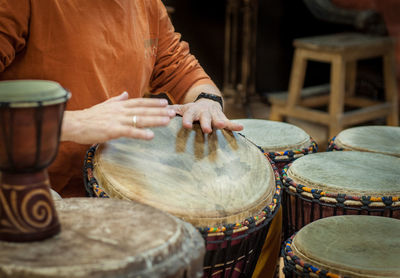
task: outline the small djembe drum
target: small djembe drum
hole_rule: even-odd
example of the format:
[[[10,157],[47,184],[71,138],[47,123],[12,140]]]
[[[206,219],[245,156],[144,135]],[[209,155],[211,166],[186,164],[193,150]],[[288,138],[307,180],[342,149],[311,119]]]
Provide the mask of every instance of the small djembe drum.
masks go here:
[[[232,122],[240,123],[245,128],[240,133],[252,142],[263,149],[275,163],[280,172],[284,166],[298,158],[308,154],[317,152],[317,144],[305,131],[296,126],[286,123],[265,120],[253,119],[239,119]]]
[[[400,252],[400,220],[374,216],[361,216],[347,215],[345,216],[338,216],[321,219],[305,226],[287,241],[282,251],[285,261],[284,272],[286,278],[301,277],[327,277],[338,278],[342,277],[357,278],[400,277],[400,266],[399,262]]]
[[[329,144],[328,151],[340,151],[344,150],[351,151],[358,151],[380,153],[400,157],[400,127],[384,126],[361,126],[359,127],[350,128],[342,131],[334,138],[333,138]]]
[[[1,210],[0,215],[0,240],[17,241],[27,241],[44,239],[59,232],[60,227],[49,189],[50,184],[46,169],[57,155],[62,120],[66,102],[70,95],[57,82],[33,80],[21,80],[17,81],[0,81],[0,168],[1,172],[0,197]]]
[[[252,274],[271,222],[280,204],[280,181],[278,171],[274,170],[267,157],[254,145],[238,134],[222,130],[216,130],[210,135],[203,134],[199,124],[195,124],[192,130],[182,128],[182,118],[174,118],[168,127],[154,129],[155,136],[152,141],[121,139],[111,141],[89,150],[85,164],[86,172],[86,189],[90,195],[133,200],[150,205],[168,212],[198,227],[206,242],[206,252],[204,266],[204,277],[237,277],[241,274],[249,278]]]
[[[199,232],[191,225],[182,221],[175,217],[151,207],[128,201],[106,199],[82,198],[70,198],[55,202],[59,218],[63,229],[58,236],[39,242],[22,243],[0,242],[0,277],[41,278],[47,277],[58,278],[122,278],[129,277],[174,278],[201,277],[203,273],[204,242]]]
[[[352,152],[328,152],[314,154],[302,157],[286,167],[282,179],[285,191],[288,220],[288,234],[292,234],[307,224],[318,219],[330,216],[352,214],[366,214],[391,217],[400,219],[400,158],[374,153],[350,151]]]

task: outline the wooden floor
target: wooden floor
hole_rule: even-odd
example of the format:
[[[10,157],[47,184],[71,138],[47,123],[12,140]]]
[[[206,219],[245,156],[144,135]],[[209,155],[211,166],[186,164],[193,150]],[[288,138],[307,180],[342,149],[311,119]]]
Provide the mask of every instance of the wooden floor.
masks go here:
[[[225,113],[228,118],[232,119],[249,118],[260,119],[264,119],[268,120],[270,109],[269,105],[261,101],[260,97],[256,96],[251,97],[249,105],[245,108],[243,105],[239,104],[232,98],[225,98]],[[311,123],[295,119],[290,119],[289,117],[288,122],[301,128],[311,136],[317,143],[319,147],[319,151],[325,151],[327,147],[328,143],[331,138],[328,138],[327,133],[327,128],[324,126]]]

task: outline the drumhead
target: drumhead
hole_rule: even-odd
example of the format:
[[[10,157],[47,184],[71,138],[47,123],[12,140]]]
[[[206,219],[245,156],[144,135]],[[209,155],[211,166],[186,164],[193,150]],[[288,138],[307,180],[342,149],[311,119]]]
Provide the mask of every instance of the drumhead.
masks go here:
[[[348,195],[363,196],[400,196],[400,158],[386,155],[364,152],[347,152],[330,152],[318,153],[305,156],[298,159],[290,166],[287,172],[287,176],[297,183],[313,189],[319,189],[325,192],[336,193],[344,193]]]
[[[59,83],[53,81],[39,80],[14,80],[10,81],[0,81],[0,103],[6,103],[10,107],[14,107],[18,108],[25,107],[35,107],[43,105],[53,105],[63,103],[70,98],[70,93],[65,90]]]
[[[400,277],[400,266],[399,262],[400,252],[400,220],[385,217],[353,215],[354,216],[339,216],[324,218],[311,223],[302,228],[294,237],[292,244],[293,255],[297,256],[306,263],[308,263],[317,268],[327,270],[335,274],[341,275],[345,277]]]
[[[287,123],[266,120],[254,119],[239,119],[232,122],[234,122],[242,124],[244,128],[240,133],[255,144],[263,148],[264,151],[269,152],[278,152],[290,150],[309,148],[311,142],[311,138],[305,131],[298,127]]]
[[[184,270],[196,277],[201,277],[204,252],[204,242],[200,234],[193,226],[165,213],[148,206],[132,202],[108,199],[82,198],[70,198],[55,202],[62,229],[60,234],[44,241],[25,243],[0,242],[0,277],[137,277],[184,277]]]
[[[271,203],[276,189],[274,173],[270,164],[266,158],[258,148],[238,134],[223,130],[217,130],[208,136],[202,133],[199,124],[195,124],[193,130],[182,128],[182,118],[174,118],[168,127],[154,128],[155,138],[151,141],[146,141],[122,138],[108,142],[99,146],[94,158],[94,176],[107,195],[111,197],[133,200],[147,204],[171,213],[197,226],[204,227],[217,226],[240,222],[247,218],[260,213],[265,207]]]
[[[391,155],[395,156],[400,157],[400,127],[382,126],[363,126],[359,127],[356,127],[344,130],[338,134],[334,141],[337,147],[349,150],[363,151],[379,153]]]

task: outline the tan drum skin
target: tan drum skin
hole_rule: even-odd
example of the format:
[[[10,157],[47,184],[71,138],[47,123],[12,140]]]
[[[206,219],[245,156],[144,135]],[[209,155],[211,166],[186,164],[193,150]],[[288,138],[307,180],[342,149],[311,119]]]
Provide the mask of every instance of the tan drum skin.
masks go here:
[[[209,135],[203,134],[199,127],[189,130],[182,128],[181,118],[174,118],[167,128],[154,129],[155,137],[152,141],[147,141],[128,139],[123,138],[100,145],[96,152],[94,160],[94,174],[99,184],[110,197],[133,200],[150,205],[168,212],[198,227],[213,227],[227,224],[238,223],[249,217],[256,215],[272,202],[275,191],[275,177],[272,168],[265,157],[259,149],[238,134],[223,130],[217,130]]]
[[[294,255],[301,259],[304,263],[308,263],[317,268],[326,270],[333,274],[356,278],[376,277],[400,277],[400,266],[399,262],[400,252],[400,220],[383,217],[359,215],[361,216],[348,215],[331,217],[318,220],[302,228],[294,237],[291,246]]]
[[[202,272],[204,251],[204,242],[199,232],[191,225],[182,221],[177,218],[148,206],[132,202],[108,199],[80,198],[72,198],[55,201],[62,228],[61,234],[47,240],[21,244],[5,242],[0,242],[0,277],[25,277],[29,278],[56,277],[74,278],[81,277],[101,278],[144,277],[202,277]]]
[[[344,130],[338,134],[335,138],[333,143],[335,144],[337,148],[346,150],[359,151],[371,152],[385,154],[400,157],[400,127],[384,126],[361,126]]]
[[[265,152],[278,152],[290,150],[308,148],[311,143],[311,138],[305,131],[298,127],[291,124],[280,122],[257,119],[234,119],[233,122],[242,124],[244,128],[240,133],[244,135],[249,140],[258,146],[262,147]]]
[[[372,215],[387,216],[400,219],[400,158],[387,155],[365,152],[348,151],[350,152],[330,152],[318,153],[302,157],[291,164],[283,178],[285,191],[292,193],[286,202],[291,204],[288,208],[288,221],[295,232],[306,224],[323,217],[344,214],[367,214],[368,212],[362,201],[362,196],[371,197],[371,202],[367,207]],[[345,194],[343,204],[347,209],[340,208],[338,194]],[[320,196],[319,201],[313,195],[312,190],[318,190],[324,194]],[[383,197],[393,199],[390,204],[384,204]],[[304,186],[302,193],[297,193],[299,186]],[[292,194],[301,194],[302,199]],[[297,186],[288,183],[289,179]],[[300,212],[304,209],[304,215]]]

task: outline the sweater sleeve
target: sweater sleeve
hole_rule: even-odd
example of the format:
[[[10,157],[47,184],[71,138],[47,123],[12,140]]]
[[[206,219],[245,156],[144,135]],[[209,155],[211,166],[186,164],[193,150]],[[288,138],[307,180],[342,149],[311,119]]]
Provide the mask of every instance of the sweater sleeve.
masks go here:
[[[181,40],[181,35],[175,32],[164,5],[159,1],[157,1],[159,9],[159,32],[157,56],[150,83],[151,93],[159,93],[163,92],[167,93],[174,103],[178,103],[182,101],[184,95],[194,84],[203,83],[214,84],[194,56],[190,54],[188,44]]]
[[[0,3],[0,72],[3,72],[6,67],[13,61],[17,53],[23,50],[28,36],[30,7],[29,0],[2,0]]]

